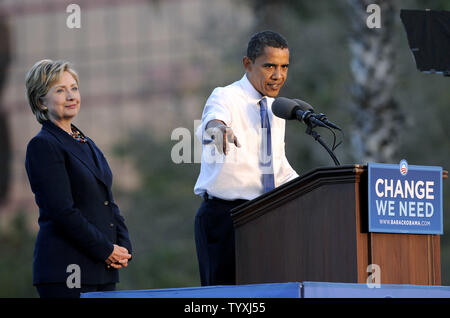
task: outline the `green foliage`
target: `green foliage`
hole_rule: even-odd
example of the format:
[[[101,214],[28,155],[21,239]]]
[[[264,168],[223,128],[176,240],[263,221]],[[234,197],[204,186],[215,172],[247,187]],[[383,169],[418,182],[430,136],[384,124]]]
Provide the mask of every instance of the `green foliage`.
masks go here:
[[[0,298],[15,297],[37,297],[38,294],[32,285],[32,266],[34,242],[35,238],[30,232],[26,225],[26,213],[23,211],[18,211],[14,218],[9,224],[7,231],[0,232],[0,263]]]
[[[450,10],[450,2],[446,0],[416,0],[417,3],[414,9],[419,9],[444,10]]]
[[[120,190],[116,191],[123,200],[125,208],[121,208],[127,222],[133,245],[133,258],[128,268],[121,271],[121,282],[118,288],[127,289],[167,288],[199,285],[199,279],[193,229],[194,229],[194,217],[201,201],[193,194],[193,189],[199,170],[199,166],[192,164],[174,164],[170,158],[172,144],[165,142],[158,142],[152,139],[151,133],[137,132],[131,134],[127,140],[119,144],[115,150],[119,157],[125,156],[133,161],[140,177],[141,183],[137,190],[129,193]]]

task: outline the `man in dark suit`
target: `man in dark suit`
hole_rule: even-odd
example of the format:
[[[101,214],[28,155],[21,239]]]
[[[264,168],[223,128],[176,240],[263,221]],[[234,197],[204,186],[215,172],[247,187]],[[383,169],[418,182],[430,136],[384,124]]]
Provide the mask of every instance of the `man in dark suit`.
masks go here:
[[[25,165],[32,190],[39,208],[39,231],[35,246],[33,268],[33,283],[37,288],[41,297],[79,297],[81,292],[114,290],[118,279],[118,269],[127,266],[130,259],[132,248],[127,228],[113,197],[111,190],[112,182],[112,173],[104,156],[91,139],[87,137],[71,123],[80,110],[80,96],[78,88],[78,77],[67,62],[44,60],[35,64],[28,73],[26,81],[28,99],[33,112],[43,128],[28,144]]]

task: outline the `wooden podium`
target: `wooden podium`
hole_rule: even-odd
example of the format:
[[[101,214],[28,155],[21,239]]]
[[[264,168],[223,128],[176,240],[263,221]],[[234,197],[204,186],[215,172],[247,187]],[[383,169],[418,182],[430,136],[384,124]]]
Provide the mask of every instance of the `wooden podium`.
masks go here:
[[[368,233],[367,165],[346,165],[334,167],[325,167],[316,169],[232,210],[236,241],[236,268],[237,284],[314,281],[352,283],[366,283],[370,274],[367,270],[369,264],[377,264],[380,268],[381,284],[441,285],[440,235],[412,234]]]

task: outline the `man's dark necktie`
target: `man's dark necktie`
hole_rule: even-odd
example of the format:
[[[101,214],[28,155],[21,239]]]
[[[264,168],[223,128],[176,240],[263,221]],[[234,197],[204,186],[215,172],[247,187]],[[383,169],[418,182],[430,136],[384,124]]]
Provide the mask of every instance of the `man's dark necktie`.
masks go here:
[[[261,123],[262,133],[262,143],[261,150],[260,163],[263,169],[262,179],[263,185],[264,193],[269,191],[275,188],[274,181],[274,177],[272,159],[271,131],[270,123],[268,115],[267,106],[267,101],[265,97],[259,102],[260,106]]]

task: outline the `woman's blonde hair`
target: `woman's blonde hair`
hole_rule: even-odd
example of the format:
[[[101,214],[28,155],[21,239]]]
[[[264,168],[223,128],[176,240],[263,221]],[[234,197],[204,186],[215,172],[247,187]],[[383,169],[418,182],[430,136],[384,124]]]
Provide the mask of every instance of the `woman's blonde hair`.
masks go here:
[[[59,80],[64,71],[69,72],[74,78],[78,84],[78,75],[71,67],[69,62],[62,60],[58,60],[54,61],[49,59],[46,59],[36,62],[31,69],[27,72],[25,83],[26,81],[27,98],[32,111],[39,123],[49,120],[47,109],[42,107],[42,99],[53,85],[53,84]]]

